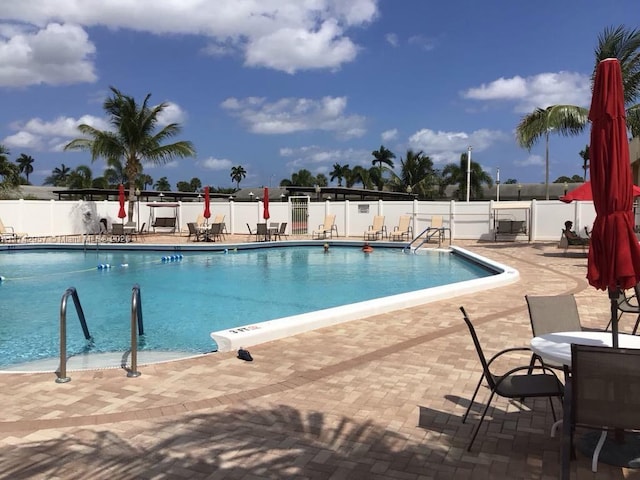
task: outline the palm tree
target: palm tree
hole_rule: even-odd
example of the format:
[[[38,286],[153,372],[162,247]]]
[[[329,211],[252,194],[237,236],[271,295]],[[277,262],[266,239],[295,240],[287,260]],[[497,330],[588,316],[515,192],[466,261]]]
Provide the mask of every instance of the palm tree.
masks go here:
[[[393,173],[390,183],[391,188],[395,191],[405,192],[409,191],[416,194],[421,198],[433,198],[434,194],[434,187],[439,186],[439,180],[437,172],[433,169],[433,161],[421,151],[415,152],[410,149],[406,153],[405,159],[401,159],[401,171],[399,176]]]
[[[16,163],[18,164],[20,173],[24,173],[26,177],[27,183],[29,183],[29,176],[34,170],[33,164],[35,160],[30,156],[23,153],[16,159]]]
[[[640,97],[640,29],[628,30],[622,25],[615,28],[611,27],[606,28],[598,38],[598,44],[595,51],[596,62],[591,80],[595,79],[595,73],[598,63],[602,60],[608,58],[618,58],[621,67],[624,92],[625,105],[629,105],[627,109],[627,125],[633,136],[640,136],[640,104],[635,104]]]
[[[386,148],[382,144],[380,149],[372,152],[373,158],[372,163],[374,167],[377,162],[379,167],[378,189],[382,191],[383,185],[383,171],[382,167],[383,163],[392,169],[394,167],[393,158],[395,158],[395,154]]]
[[[587,173],[590,166],[589,161],[589,145],[587,144],[583,150],[579,152],[580,157],[583,159],[583,164],[582,168],[584,172],[584,181],[586,181],[587,177]]]
[[[129,197],[128,220],[132,221],[134,209],[135,191],[135,179],[142,171],[144,161],[156,165],[162,165],[174,159],[195,156],[195,149],[190,141],[180,141],[168,144],[163,143],[180,133],[181,127],[176,123],[169,124],[157,131],[158,117],[169,105],[164,102],[153,107],[148,105],[151,94],[147,94],[142,104],[138,104],[134,98],[123,94],[114,87],[110,87],[113,95],[105,100],[103,107],[109,116],[113,130],[102,131],[86,124],[79,125],[78,129],[85,137],[74,139],[65,146],[65,150],[87,150],[91,152],[92,162],[101,157],[108,159],[122,159],[125,163],[124,170],[129,181]]]
[[[171,191],[171,187],[169,182],[166,176],[163,176],[155,183],[154,188],[158,191]]]
[[[124,166],[119,158],[115,158],[113,159],[108,159],[107,162],[108,167],[105,170],[103,175],[106,179],[110,185],[115,186],[121,184],[125,185],[129,182],[126,174],[124,170]]]
[[[71,170],[68,166],[67,168],[63,162],[60,167],[53,168],[51,175],[45,178],[44,185],[51,185],[59,187],[62,186],[66,186]]]
[[[348,164],[342,165],[336,163],[333,165],[333,169],[330,173],[330,182],[337,178],[338,180],[338,187],[342,187],[342,182],[343,178],[347,177],[348,173],[349,173],[350,169]]]
[[[565,136],[576,135],[582,132],[586,127],[588,120],[588,111],[586,108],[570,105],[553,105],[543,109],[538,107],[531,113],[522,118],[516,129],[516,138],[519,145],[524,148],[530,151],[533,146],[541,137],[545,136],[545,198],[549,201],[549,135],[553,130]]]
[[[3,184],[12,186],[16,186],[20,184],[19,177],[19,173],[18,166],[9,161],[8,154],[9,156],[10,152],[4,145],[0,144],[0,174],[3,178]]]
[[[231,171],[230,176],[232,180],[232,181],[236,183],[236,189],[239,190],[239,184],[246,176],[246,170],[240,165],[231,168]]]
[[[462,200],[466,198],[467,159],[467,153],[462,153],[459,165],[453,164],[449,164],[445,166],[442,172],[442,177],[443,186],[459,184],[457,195],[458,200]],[[472,160],[470,163],[470,168],[471,172],[469,185],[470,187],[470,198],[479,199],[483,199],[483,185],[485,184],[490,188],[493,184],[493,180],[491,176],[483,170],[480,165]]]
[[[70,172],[69,177],[66,185],[70,188],[82,189],[83,188],[90,188],[94,186],[93,181],[92,172],[89,167],[84,165],[80,165]]]

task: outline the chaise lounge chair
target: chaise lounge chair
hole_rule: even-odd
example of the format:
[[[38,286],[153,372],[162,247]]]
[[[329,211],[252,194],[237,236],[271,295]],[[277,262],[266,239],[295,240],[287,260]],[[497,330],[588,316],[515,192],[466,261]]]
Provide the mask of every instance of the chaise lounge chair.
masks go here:
[[[324,224],[319,225],[318,230],[312,231],[312,239],[326,239],[328,235],[330,239],[333,238],[333,231],[337,232],[336,233],[336,237],[338,236],[338,232],[337,227],[335,224],[335,214],[329,214],[325,216]]]
[[[0,242],[16,242],[20,239],[27,236],[27,233],[19,233],[15,232],[15,229],[11,226],[5,226],[0,219]]]
[[[369,226],[368,230],[364,232],[364,240],[377,240],[378,238],[383,239],[387,235],[386,228],[384,224],[385,216],[378,215],[373,218],[373,224]]]
[[[399,223],[389,235],[390,240],[398,240],[402,241],[406,237],[408,241],[411,235],[413,237],[413,230],[411,224],[411,215],[401,215],[399,219]]]

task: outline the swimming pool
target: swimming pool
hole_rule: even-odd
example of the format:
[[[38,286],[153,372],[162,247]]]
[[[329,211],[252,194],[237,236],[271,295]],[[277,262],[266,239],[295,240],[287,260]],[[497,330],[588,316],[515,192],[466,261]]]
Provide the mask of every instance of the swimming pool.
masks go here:
[[[443,251],[420,255],[404,254],[401,249],[377,248],[373,255],[366,255],[354,247],[332,247],[329,254],[324,254],[322,248],[305,246],[229,251],[172,253],[153,251],[16,251],[0,253],[0,273],[5,279],[0,285],[2,316],[0,323],[0,367],[59,356],[59,311],[62,294],[70,286],[76,287],[94,343],[88,346],[82,334],[72,302],[68,302],[67,325],[69,355],[89,350],[93,352],[124,351],[129,349],[130,331],[131,289],[135,283],[141,288],[145,333],[140,349],[200,353],[214,351],[217,347],[210,334],[215,331],[233,330],[237,327],[405,293],[490,276],[496,273],[485,266]]]

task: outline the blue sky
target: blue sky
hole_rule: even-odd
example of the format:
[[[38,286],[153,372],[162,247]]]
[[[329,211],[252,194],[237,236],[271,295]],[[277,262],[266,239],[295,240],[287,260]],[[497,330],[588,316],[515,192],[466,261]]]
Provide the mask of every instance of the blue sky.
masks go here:
[[[62,146],[76,136],[79,122],[108,128],[101,106],[111,85],[141,101],[150,92],[152,104],[169,102],[164,121],[182,124],[180,139],[193,141],[198,156],[161,166],[144,166],[154,180],[167,176],[174,190],[177,181],[199,177],[205,186],[231,187],[230,168],[241,164],[248,173],[241,187],[275,186],[302,168],[328,175],[334,163],[371,166],[371,152],[383,144],[396,154],[397,172],[408,148],[428,154],[438,168],[455,161],[472,145],[472,158],[494,177],[499,167],[501,181],[544,182],[544,141],[528,152],[515,145],[514,130],[522,116],[539,107],[563,103],[590,106],[590,82],[598,36],[608,26],[638,27],[628,22],[637,15],[637,0],[540,1],[536,3],[495,1],[357,0],[2,0],[0,11],[0,143],[9,148],[11,160],[26,152],[35,159],[31,182],[39,186],[54,167],[90,165],[96,177],[102,174],[103,162],[91,162],[87,152],[62,152]],[[550,179],[582,173],[579,152],[589,141],[587,133],[573,138],[552,135],[550,143]]]

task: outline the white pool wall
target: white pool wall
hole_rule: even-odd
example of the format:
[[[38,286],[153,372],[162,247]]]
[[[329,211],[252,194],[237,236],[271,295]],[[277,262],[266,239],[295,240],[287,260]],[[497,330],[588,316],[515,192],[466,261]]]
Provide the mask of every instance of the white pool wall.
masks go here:
[[[329,326],[415,306],[508,285],[518,281],[520,277],[517,270],[473,253],[461,248],[452,246],[449,250],[499,273],[491,276],[380,298],[312,312],[253,324],[249,324],[236,328],[212,332],[211,337],[216,343],[220,352],[234,351],[242,347],[248,347]]]

